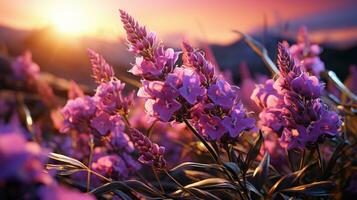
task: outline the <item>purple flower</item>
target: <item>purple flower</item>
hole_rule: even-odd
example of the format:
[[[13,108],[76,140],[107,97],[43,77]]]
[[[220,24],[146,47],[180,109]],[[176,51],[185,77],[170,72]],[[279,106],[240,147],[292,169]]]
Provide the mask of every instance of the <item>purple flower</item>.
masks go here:
[[[206,92],[205,88],[201,86],[201,83],[197,74],[195,71],[189,69],[179,68],[175,68],[174,72],[168,75],[166,81],[175,88],[178,89],[179,94],[188,102],[192,105],[196,103],[198,98],[203,96]]]
[[[183,62],[183,66],[174,66],[177,59],[177,53],[170,49],[165,49],[162,45],[156,44],[154,40],[151,40],[145,28],[140,26],[133,18],[123,11],[121,11],[121,16],[129,43],[129,49],[135,49],[134,53],[137,57],[137,61],[131,71],[133,74],[141,76],[143,85],[138,92],[138,96],[146,99],[145,108],[147,113],[152,117],[159,119],[164,122],[173,121],[182,122],[186,119],[191,120],[194,125],[200,128],[202,134],[210,135],[211,139],[219,139],[223,134],[227,132],[220,122],[226,116],[231,118],[233,124],[240,116],[229,116],[230,112],[238,104],[238,87],[231,85],[223,79],[218,79],[212,64],[205,59],[203,52],[193,49],[186,41],[182,45],[183,54],[182,58]],[[247,123],[240,129],[245,130],[250,124],[251,120],[244,121],[243,119],[238,119]],[[210,127],[204,127],[205,124]]]
[[[292,60],[286,44],[279,44],[278,59],[278,64],[280,71],[279,76],[273,86],[275,91],[271,89],[271,80],[265,88],[270,88],[270,92],[278,94],[269,99],[266,97],[268,92],[264,92],[264,86],[258,86],[253,97],[259,105],[265,106],[263,110],[259,115],[260,119],[259,123],[263,131],[270,133],[275,133],[280,136],[280,143],[282,147],[290,149],[297,148],[306,148],[322,140],[322,138],[327,136],[332,137],[337,135],[342,124],[340,119],[336,113],[328,110],[328,108],[320,98],[322,92],[323,86],[315,76],[311,76],[302,69],[301,65],[295,65],[294,60]]]
[[[152,32],[147,32],[145,27],[139,25],[129,14],[122,10],[120,10],[120,14],[121,20],[127,33],[127,39],[129,43],[129,50],[134,53],[145,57],[149,59],[151,58],[150,51],[154,45],[156,41],[156,34]],[[148,51],[143,51],[146,50]]]
[[[297,43],[293,45],[289,48],[290,51],[292,56],[297,64],[301,64],[301,66],[303,70],[313,75],[318,77],[321,72],[325,70],[325,68],[324,64],[319,57],[319,55],[322,51],[320,47],[319,46],[315,44],[311,44],[311,43],[308,36],[307,28],[303,25],[299,30],[297,37]]]
[[[138,94],[139,97],[143,97],[147,99],[145,103],[145,109],[152,117],[156,117],[166,122],[170,120],[175,112],[181,108],[181,104],[175,99],[178,95],[178,92],[172,87],[168,84],[160,81],[147,81],[143,80],[143,87],[139,89]]]
[[[126,85],[119,80],[111,80],[111,81],[103,83],[101,83],[98,87],[96,91],[95,97],[96,103],[99,109],[103,110],[111,114],[116,114],[127,115],[129,111],[129,109],[133,102],[134,94],[135,93],[131,93],[128,97],[123,95],[123,90],[125,86]]]
[[[199,128],[201,131],[201,133],[207,136],[212,140],[219,140],[224,134],[227,130],[225,128],[221,123],[221,119],[219,117],[215,116],[202,115],[199,120],[198,123]]]
[[[194,68],[200,77],[202,84],[207,85],[214,82],[215,78],[216,80],[214,66],[209,62],[206,60],[202,52],[196,50],[189,44],[187,42],[183,42],[182,44],[183,54],[182,58],[183,62],[183,65],[186,67]]]
[[[208,97],[216,104],[220,106],[225,109],[227,109],[232,108],[232,107],[235,102],[237,98],[237,95],[238,87],[230,85],[229,83],[223,80],[218,80],[215,84],[209,87],[208,92]]]
[[[109,134],[109,139],[111,143],[115,148],[123,150],[130,153],[131,152],[134,150],[134,147],[128,135],[124,133],[124,126],[115,126],[110,135]]]
[[[95,102],[92,97],[86,96],[82,98],[77,98],[73,100],[69,100],[66,104],[62,109],[61,112],[64,118],[64,122],[63,126],[60,131],[62,132],[66,132],[70,129],[75,129],[81,132],[85,132],[88,131],[88,127],[89,121],[93,118],[95,114],[97,109],[96,110]]]
[[[274,81],[273,79],[269,79],[263,84],[256,85],[256,87],[253,92],[251,96],[251,98],[256,104],[262,108],[270,107],[275,105],[278,100],[279,96],[280,97],[278,93],[273,86],[274,85]]]
[[[48,183],[52,180],[48,175],[43,172],[43,166],[47,159],[47,152],[41,149],[41,148],[38,144],[31,142],[26,142],[25,138],[21,135],[17,133],[0,134],[0,163],[1,167],[0,176],[0,182],[8,180],[17,180],[23,183]]]
[[[38,194],[41,200],[68,200],[72,199],[83,200],[95,200],[95,197],[91,195],[86,193],[82,193],[76,190],[66,188],[66,187],[61,186],[53,184],[48,186],[43,186],[39,189]]]
[[[342,124],[342,123],[339,117],[335,112],[324,110],[319,120],[317,120],[311,124],[310,131],[309,129],[310,133],[315,133],[319,135],[325,134],[328,135],[332,137],[337,136],[338,131]]]
[[[241,132],[246,130],[250,130],[254,128],[255,128],[255,120],[252,118],[247,117],[246,112],[243,107],[244,106],[240,103],[235,106],[235,108],[231,111],[230,116],[225,116],[222,121],[222,125],[224,126],[226,130],[228,130],[231,137],[234,138],[238,137]]]
[[[32,61],[32,56],[31,52],[27,51],[22,55],[17,57],[12,66],[13,71],[16,78],[26,80],[31,80],[38,79],[38,78],[40,74],[40,69],[38,65]]]
[[[299,94],[304,97],[309,98],[317,98],[321,96],[323,89],[323,85],[320,83],[318,78],[314,76],[310,76],[306,73],[302,73],[299,77],[296,78],[291,81],[291,86],[294,92],[298,93]]]
[[[88,52],[90,60],[92,67],[92,75],[96,82],[97,84],[102,83],[110,81],[114,76],[114,72],[113,68],[109,65],[101,55],[90,49],[88,49]]]
[[[160,44],[156,44],[156,34],[147,32],[145,27],[139,25],[129,14],[124,11],[120,10],[120,16],[127,34],[127,38],[129,47],[129,51],[133,52],[137,56],[135,66],[129,71],[134,74],[142,77],[146,79],[154,80],[158,80],[162,78],[165,74],[170,73],[173,69],[176,62],[178,58],[178,53],[170,48],[166,49]]]
[[[148,99],[145,103],[145,108],[147,112],[148,112],[150,116],[159,118],[160,119],[165,122],[171,121],[170,120],[175,112],[181,108],[181,104],[174,99]]]
[[[96,129],[100,134],[104,136],[108,134],[108,132],[110,132],[113,127],[113,124],[111,120],[111,116],[105,112],[101,112],[98,114],[90,120],[90,124],[92,128]]]
[[[167,83],[160,81],[149,81],[143,80],[142,83],[143,86],[139,89],[137,94],[139,97],[155,99],[157,98],[166,99],[173,99],[177,97],[179,95],[175,88],[174,88],[170,85]]]
[[[154,168],[159,169],[164,169],[166,166],[166,162],[164,158],[165,147],[164,149],[164,147],[152,142],[149,138],[136,129],[130,128],[128,130],[128,134],[130,137],[136,148],[139,152],[141,154],[138,160],[142,163],[144,164],[148,164],[153,165]]]
[[[129,70],[133,75],[140,76],[144,77],[148,79],[158,79],[163,73],[167,73],[172,71],[173,67],[176,62],[178,58],[178,53],[174,52],[174,50],[170,48],[169,48],[165,50],[162,48],[158,48],[155,52],[155,61],[149,60],[145,60],[144,57],[137,57],[136,60],[135,65]]]
[[[124,160],[120,157],[116,155],[107,155],[102,157],[101,157],[95,161],[92,165],[93,170],[94,170],[104,175],[114,178],[123,178],[127,177],[129,172],[127,170]]]

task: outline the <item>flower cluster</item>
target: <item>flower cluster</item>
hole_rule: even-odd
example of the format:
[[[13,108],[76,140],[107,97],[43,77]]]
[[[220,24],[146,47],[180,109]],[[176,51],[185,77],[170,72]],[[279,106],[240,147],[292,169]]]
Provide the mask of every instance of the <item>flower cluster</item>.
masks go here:
[[[321,72],[325,70],[325,67],[319,56],[319,55],[322,51],[319,45],[315,44],[311,44],[311,43],[308,36],[307,28],[303,25],[299,30],[297,38],[297,43],[293,45],[289,48],[290,51],[292,56],[297,64],[301,64],[301,67],[306,71],[313,75],[318,77]]]
[[[125,84],[115,78],[113,68],[105,61],[101,55],[89,49],[89,55],[92,66],[94,80],[99,84],[94,95],[95,96],[87,96],[77,87],[73,85],[69,96],[73,96],[61,110],[64,120],[60,132],[67,132],[71,130],[77,131],[79,136],[86,134],[92,136],[100,142],[104,153],[96,159],[92,165],[93,169],[105,175],[116,178],[128,177],[129,173],[128,169],[139,170],[139,164],[130,159],[130,153],[134,150],[133,145],[130,141],[129,137],[125,132],[125,120],[133,101],[133,93],[128,96],[123,95]],[[88,141],[89,137],[83,138]]]
[[[157,42],[155,34],[147,32],[145,27],[140,26],[135,20],[124,11],[120,11],[123,24],[127,34],[127,38],[129,45],[129,50],[135,54],[136,58],[136,62],[130,71],[133,74],[141,77],[143,86],[138,90],[138,96],[146,99],[145,108],[148,114],[152,117],[159,119],[164,122],[173,121],[182,122],[190,119],[202,134],[211,140],[219,140],[226,134],[227,138],[236,138],[243,131],[254,129],[255,120],[248,116],[237,95],[238,87],[231,85],[223,79],[216,76],[213,65],[205,59],[204,54],[190,46],[188,43],[184,42],[182,46],[183,54],[182,59],[184,63],[180,66],[175,65],[178,57],[179,53],[170,48],[165,48],[162,44]]]
[[[22,199],[26,196],[26,199],[40,199],[42,200],[57,199],[65,200],[70,199],[93,200],[95,198],[88,194],[83,194],[77,191],[58,185],[50,175],[44,171],[44,165],[47,160],[47,150],[43,149],[35,142],[27,142],[22,134],[18,133],[14,128],[12,131],[3,131],[2,127],[0,127],[0,162],[1,166],[0,179],[0,199]]]
[[[327,106],[320,97],[322,93],[323,85],[319,81],[317,77],[308,74],[301,65],[296,65],[294,60],[290,54],[287,43],[279,43],[278,50],[278,59],[277,63],[279,67],[280,73],[277,80],[268,80],[265,85],[258,85],[253,93],[251,98],[264,110],[259,114],[261,130],[271,133],[277,133],[280,137],[280,144],[284,147],[289,149],[296,148],[301,148],[308,147],[316,143],[325,136],[336,136],[341,125],[341,121],[336,113],[328,110]]]

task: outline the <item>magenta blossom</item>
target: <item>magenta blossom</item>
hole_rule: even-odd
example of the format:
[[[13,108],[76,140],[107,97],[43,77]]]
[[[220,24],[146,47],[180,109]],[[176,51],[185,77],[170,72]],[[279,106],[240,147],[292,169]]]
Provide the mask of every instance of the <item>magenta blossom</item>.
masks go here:
[[[73,100],[69,100],[66,105],[62,108],[61,112],[64,118],[64,122],[63,126],[60,131],[62,132],[66,132],[70,129],[76,129],[80,131],[80,132],[84,132],[88,131],[88,127],[89,121],[93,118],[95,114],[97,109],[95,105],[95,102],[93,98],[88,96],[84,96],[86,97],[80,98],[80,97]]]
[[[129,50],[136,49],[134,53],[138,62],[133,68],[135,74],[141,77],[143,86],[138,90],[138,96],[145,98],[145,108],[147,113],[152,117],[165,122],[171,121],[182,122],[186,120],[191,120],[194,126],[199,127],[200,133],[213,140],[218,140],[226,133],[232,132],[230,135],[238,136],[242,130],[252,130],[254,120],[249,119],[244,109],[239,108],[239,112],[235,110],[240,102],[238,95],[238,87],[232,85],[220,78],[215,74],[215,67],[205,59],[203,52],[195,49],[185,42],[182,46],[183,53],[182,58],[183,64],[180,66],[175,66],[176,58],[176,53],[172,50],[164,49],[163,45],[158,45],[155,41],[151,39],[145,28],[139,25],[133,18],[123,11],[121,11],[121,16],[129,43]],[[227,129],[223,126],[222,121],[226,117],[225,125]],[[238,127],[237,121],[245,123]],[[161,54],[156,53],[160,49]],[[240,131],[239,133],[232,133],[235,131]],[[160,56],[167,52],[164,57]],[[235,115],[234,113],[239,113],[239,115]]]
[[[221,138],[224,134],[226,131],[225,127],[221,124],[221,120],[219,117],[213,116],[211,117],[207,115],[202,115],[199,120],[198,123],[199,128],[202,133],[207,136],[212,140],[217,140]]]
[[[310,76],[306,73],[301,73],[301,75],[293,80],[291,83],[291,86],[294,91],[302,96],[309,98],[317,98],[321,96],[323,89],[323,85],[320,83],[318,78],[314,76]]]
[[[321,47],[315,44],[311,44],[310,40],[308,36],[307,28],[303,25],[299,30],[297,38],[297,43],[291,46],[289,50],[290,50],[292,56],[297,64],[301,64],[303,66],[301,66],[304,71],[308,72],[313,75],[318,77],[321,72],[325,70],[325,67],[319,56],[319,54],[322,52]]]
[[[216,104],[220,106],[225,109],[227,109],[232,108],[233,104],[234,104],[237,98],[237,92],[239,89],[238,87],[230,85],[229,83],[223,80],[218,80],[215,84],[209,87],[208,92],[208,97]]]
[[[47,159],[47,152],[41,149],[41,148],[38,144],[31,142],[27,142],[23,136],[23,135],[16,133],[5,133],[7,134],[0,133],[0,163],[1,167],[0,176],[0,182],[13,180],[17,180],[23,183],[43,183],[45,184],[51,182],[51,178],[44,172],[43,166]]]
[[[73,189],[69,189],[65,187],[53,184],[54,185],[44,186],[43,186],[39,189],[38,194],[41,200],[68,200],[72,199],[83,200],[95,200],[95,197],[89,194],[85,194]]]
[[[112,67],[107,63],[101,55],[90,49],[89,48],[88,52],[91,64],[92,64],[92,75],[97,84],[110,81],[114,76],[114,71]]]
[[[128,176],[128,172],[124,161],[122,158],[117,155],[109,155],[98,158],[93,164],[92,162],[92,168],[103,175],[108,176],[114,178],[122,177],[126,177]]]
[[[111,114],[115,114],[115,113],[127,115],[131,106],[133,102],[134,97],[134,93],[129,94],[128,96],[124,96],[123,94],[123,90],[125,86],[126,85],[119,80],[111,80],[111,81],[103,83],[102,83],[98,86],[96,91],[95,98],[98,108],[107,112]]]
[[[234,138],[238,137],[241,132],[247,130],[251,130],[255,128],[255,120],[252,118],[248,118],[242,104],[240,103],[236,105],[236,106],[231,112],[229,116],[225,116],[222,121],[222,124],[228,131],[231,137]]]
[[[166,81],[172,86],[177,89],[178,89],[179,94],[188,102],[192,105],[196,103],[198,98],[202,98],[202,96],[206,94],[206,90],[205,88],[201,86],[201,83],[198,74],[194,71],[190,69],[185,68],[181,68],[177,67],[179,68],[175,68],[174,72],[168,75]]]
[[[40,69],[38,65],[32,61],[32,56],[31,52],[27,51],[24,54],[16,58],[16,59],[12,65],[12,67],[15,77],[19,79],[26,80],[34,80],[39,78],[40,73]]]
[[[164,156],[165,149],[164,147],[152,142],[149,138],[142,133],[136,129],[132,128],[128,128],[128,135],[130,136],[131,140],[134,144],[136,149],[139,151],[140,155],[139,159],[138,159],[141,163],[146,164],[153,165],[154,168],[159,169],[164,169],[166,166],[166,159],[165,161]]]
[[[159,78],[162,74],[166,72],[170,72],[173,68],[174,62],[175,64],[178,58],[178,53],[174,52],[174,50],[170,48],[165,50],[162,49],[164,48],[160,48],[155,51],[155,62],[151,60],[145,60],[144,57],[137,57],[134,65],[131,70],[129,70],[133,75],[146,77],[146,78],[150,79],[154,79]]]
[[[338,116],[335,112],[329,111],[327,107],[320,98],[322,92],[323,86],[315,76],[311,76],[303,70],[301,65],[296,65],[290,54],[286,43],[279,43],[278,64],[280,73],[272,88],[271,85],[272,81],[267,82],[265,89],[262,85],[257,87],[256,91],[252,97],[258,105],[264,107],[263,111],[259,115],[260,119],[259,123],[263,131],[270,133],[275,133],[280,136],[280,143],[282,147],[290,149],[297,148],[306,148],[318,142],[325,137],[333,137],[337,135],[342,123]]]

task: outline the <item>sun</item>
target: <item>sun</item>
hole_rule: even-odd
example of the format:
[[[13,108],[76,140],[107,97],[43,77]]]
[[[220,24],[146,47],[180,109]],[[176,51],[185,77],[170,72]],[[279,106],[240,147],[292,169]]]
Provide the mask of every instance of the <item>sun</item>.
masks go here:
[[[52,15],[51,17],[52,23],[58,31],[68,34],[77,35],[83,34],[87,32],[88,32],[89,28],[88,19],[86,18],[86,14],[87,14],[83,8],[84,7],[77,6],[74,4],[66,3],[68,4],[58,4],[53,7]]]

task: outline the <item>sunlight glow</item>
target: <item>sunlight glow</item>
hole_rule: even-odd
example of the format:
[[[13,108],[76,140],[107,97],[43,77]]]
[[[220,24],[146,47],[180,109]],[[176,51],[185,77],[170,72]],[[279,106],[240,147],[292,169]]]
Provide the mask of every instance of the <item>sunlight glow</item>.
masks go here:
[[[53,7],[52,15],[51,17],[53,25],[61,32],[64,33],[76,35],[82,35],[89,32],[91,27],[90,28],[89,20],[85,17],[89,14],[86,9],[81,6],[76,6],[76,4],[64,3],[60,4],[58,4]]]

